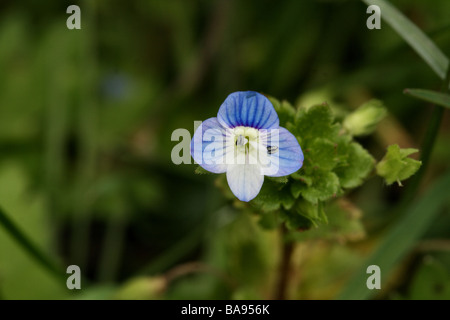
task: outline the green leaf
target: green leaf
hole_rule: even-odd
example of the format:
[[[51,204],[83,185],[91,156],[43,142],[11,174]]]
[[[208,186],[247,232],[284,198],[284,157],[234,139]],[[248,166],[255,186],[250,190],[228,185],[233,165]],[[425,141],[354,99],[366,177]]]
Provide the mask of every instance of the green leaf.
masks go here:
[[[387,279],[393,269],[401,259],[407,255],[413,248],[417,241],[425,232],[436,217],[448,203],[448,191],[450,188],[450,171],[447,171],[445,175],[436,181],[419,200],[411,204],[405,215],[401,217],[389,231],[375,251],[361,266],[347,284],[341,293],[337,298],[353,300],[356,299],[367,299],[374,295],[376,290],[369,290],[365,285],[368,276],[366,272],[368,266],[375,265],[379,266],[382,271],[381,276],[382,283],[381,286],[383,289],[383,280]]]
[[[328,223],[322,224],[317,228],[313,228],[304,232],[296,232],[289,234],[289,238],[299,241],[304,241],[310,239],[327,239],[343,243],[347,241],[355,241],[359,240],[365,236],[364,228],[361,222],[361,211],[346,199],[339,199],[323,205],[322,212],[326,211],[328,219]]]
[[[415,25],[396,8],[386,1],[382,0],[362,0],[368,5],[376,5],[380,7],[381,13],[381,17],[406,41],[433,70],[441,79],[445,78],[449,63],[448,59],[429,37],[419,28]]]
[[[288,181],[288,176],[276,177],[272,177],[266,176],[267,179],[276,183],[286,184]]]
[[[280,121],[280,126],[285,127],[286,127],[287,123],[293,123],[295,119],[296,111],[296,109],[288,102],[284,100],[281,102],[273,97],[268,97],[277,113]]]
[[[429,102],[443,107],[450,108],[450,95],[430,90],[422,89],[405,89],[404,92],[406,94],[413,97]]]
[[[374,167],[374,159],[361,145],[355,142],[348,143],[344,136],[339,142],[337,148],[339,158],[340,156],[341,161],[338,167],[336,167],[335,172],[339,178],[341,187],[346,188],[353,188],[362,184],[364,179],[365,179]]]
[[[397,144],[389,146],[386,154],[376,167],[377,174],[384,178],[387,184],[389,185],[397,181],[400,186],[401,182],[414,174],[421,166],[421,162],[407,157],[411,154],[418,152],[418,150],[410,148],[408,149],[401,149]]]
[[[291,174],[291,177],[296,180],[298,180],[304,183],[308,186],[312,185],[313,180],[312,179],[311,177],[301,174],[298,172]],[[294,197],[296,198],[298,197],[298,193],[293,193]]]
[[[294,204],[295,200],[289,191],[289,187],[285,184],[281,184],[268,179],[266,179],[259,193],[256,198],[251,201],[251,204],[261,209],[262,211],[267,212],[279,209],[281,205],[288,211]]]
[[[311,185],[309,184],[307,184],[303,181],[295,181],[291,186],[291,192],[294,198],[298,198],[303,190],[307,187]],[[312,181],[311,179],[311,183],[312,185]]]
[[[286,227],[290,230],[300,231],[304,231],[310,229],[313,225],[312,221],[304,216],[305,215],[301,215],[294,211],[284,211],[284,209],[281,213],[280,217],[285,221]]]
[[[370,100],[362,105],[356,110],[347,116],[343,121],[343,125],[352,136],[358,136],[367,135],[371,133],[375,130],[378,123],[385,117],[387,113],[386,109],[381,101],[377,100]]]
[[[309,220],[310,220],[313,225],[316,226],[327,222],[327,218],[325,217],[321,203],[319,201],[317,204],[313,204],[310,202],[303,199],[299,199],[296,203],[294,209],[297,213],[303,216]]]
[[[291,186],[291,192],[294,197],[297,197],[301,194],[303,198],[316,205],[320,201],[325,201],[337,195],[340,191],[340,187],[339,180],[336,174],[332,172],[328,171],[319,170],[315,170],[311,177],[312,179],[312,184],[309,186],[305,183],[301,181],[295,181]]]
[[[296,115],[295,122],[295,127],[292,128],[297,137],[301,142],[318,138],[326,138],[332,141],[338,135],[339,127],[337,124],[333,124],[334,118],[331,110],[328,105],[316,105],[306,109],[299,109]],[[308,148],[311,146],[300,144],[304,148]]]
[[[317,138],[312,141],[309,145],[308,152],[304,152],[305,160],[305,170],[318,168],[329,171],[333,169],[338,163],[338,159],[336,155],[336,144],[327,139],[321,138]]]

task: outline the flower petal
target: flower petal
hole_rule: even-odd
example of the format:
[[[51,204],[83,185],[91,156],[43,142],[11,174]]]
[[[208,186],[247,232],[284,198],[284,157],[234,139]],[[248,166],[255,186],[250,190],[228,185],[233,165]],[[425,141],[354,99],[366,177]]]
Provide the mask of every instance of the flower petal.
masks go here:
[[[247,202],[251,200],[256,197],[260,190],[262,186],[264,179],[264,175],[262,174],[259,166],[254,164],[235,164],[229,166],[227,172],[227,180],[230,188],[233,193],[239,200]]]
[[[265,143],[267,144],[267,148],[273,150],[270,154],[268,151],[268,157],[271,164],[262,168],[264,174],[269,176],[276,177],[285,176],[297,171],[302,167],[304,158],[301,148],[295,136],[286,129],[280,126],[279,128],[270,130],[270,138]]]
[[[264,96],[256,92],[250,91],[244,92],[236,92],[229,95],[220,107],[217,118],[221,125],[227,128],[233,128],[239,126],[243,126],[252,127],[258,129],[264,129],[277,128],[279,125],[279,118],[271,102]]]
[[[191,155],[198,164],[208,171],[215,173],[223,173],[227,171],[226,158],[227,152],[232,150],[232,144],[227,143],[229,135],[226,129],[221,126],[216,117],[205,120],[197,129],[191,141]]]

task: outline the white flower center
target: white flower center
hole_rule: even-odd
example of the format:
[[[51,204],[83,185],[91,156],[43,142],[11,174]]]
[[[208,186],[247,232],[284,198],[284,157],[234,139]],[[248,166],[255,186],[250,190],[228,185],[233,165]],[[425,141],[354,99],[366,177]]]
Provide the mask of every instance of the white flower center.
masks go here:
[[[240,126],[233,129],[232,130],[230,139],[227,141],[233,143],[233,153],[234,157],[232,163],[235,164],[256,164],[261,165],[268,162],[267,155],[270,154],[266,145],[266,140],[267,134],[251,127]]]

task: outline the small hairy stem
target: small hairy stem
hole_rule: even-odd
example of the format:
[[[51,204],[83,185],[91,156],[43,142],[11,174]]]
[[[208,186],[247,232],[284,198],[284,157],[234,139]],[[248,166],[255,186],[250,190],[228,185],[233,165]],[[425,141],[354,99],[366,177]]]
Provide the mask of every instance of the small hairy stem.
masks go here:
[[[278,282],[276,287],[274,299],[279,300],[286,300],[287,296],[286,294],[288,284],[289,276],[291,272],[291,264],[292,256],[294,249],[294,243],[291,241],[285,241],[285,237],[287,230],[283,224],[282,231],[282,255],[278,273]]]

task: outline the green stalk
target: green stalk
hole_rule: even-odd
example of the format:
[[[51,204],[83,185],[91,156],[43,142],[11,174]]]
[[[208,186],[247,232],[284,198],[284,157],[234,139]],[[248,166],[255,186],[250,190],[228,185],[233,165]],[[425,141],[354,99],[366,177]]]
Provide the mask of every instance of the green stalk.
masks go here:
[[[290,275],[291,267],[292,256],[294,251],[294,243],[291,241],[286,239],[286,235],[288,231],[284,225],[282,225],[281,232],[281,242],[282,242],[281,246],[282,254],[278,271],[278,280],[275,291],[274,298],[276,300],[284,300],[288,299],[287,292],[288,284]]]
[[[399,206],[402,208],[412,200],[417,192],[423,177],[424,173],[426,172],[435,142],[438,134],[444,111],[442,107],[434,106],[425,136],[422,144],[420,149],[421,155],[421,159],[422,165],[418,172],[414,175],[409,183]]]
[[[422,165],[418,172],[413,177],[408,185],[402,198],[397,208],[401,211],[412,201],[418,190],[424,174],[426,171],[439,130],[445,108],[434,105],[430,120],[421,147],[421,157]],[[450,76],[450,66],[446,73],[445,79],[442,85],[442,92],[449,92]]]
[[[48,256],[12,221],[4,211],[0,207],[0,223],[13,239],[36,261],[44,268],[55,276],[61,278],[65,278],[66,275],[62,268],[53,259]],[[65,284],[65,281],[61,283]]]

